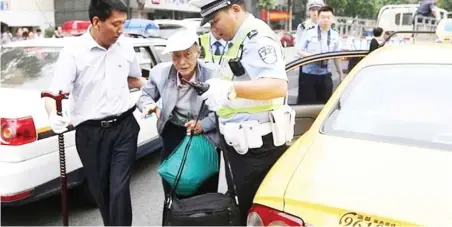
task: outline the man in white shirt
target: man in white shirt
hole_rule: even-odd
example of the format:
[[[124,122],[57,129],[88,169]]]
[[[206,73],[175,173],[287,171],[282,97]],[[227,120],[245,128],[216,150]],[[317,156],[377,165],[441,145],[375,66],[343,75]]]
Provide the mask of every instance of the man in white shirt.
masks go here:
[[[131,199],[129,186],[132,167],[136,157],[138,135],[140,128],[133,114],[135,107],[135,103],[130,94],[129,87],[140,88],[147,82],[141,76],[141,70],[132,45],[121,35],[123,24],[127,17],[127,7],[119,0],[92,0],[89,9],[89,16],[91,23],[88,32],[77,38],[61,51],[56,65],[50,90],[55,93],[59,91],[70,93],[71,107],[70,121],[76,130],[76,147],[83,166],[87,182],[100,210],[105,226],[132,226],[132,216]],[[59,134],[68,131],[69,117],[56,115],[55,101],[46,98],[46,107],[49,117],[50,126],[55,133]]]

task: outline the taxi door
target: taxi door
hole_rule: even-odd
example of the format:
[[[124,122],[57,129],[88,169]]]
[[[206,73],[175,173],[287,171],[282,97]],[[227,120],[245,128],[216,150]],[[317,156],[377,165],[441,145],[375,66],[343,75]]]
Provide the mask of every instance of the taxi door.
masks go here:
[[[368,54],[368,50],[362,50],[360,51],[349,51],[325,53],[314,55],[304,58],[298,59],[286,65],[286,70],[289,81],[289,92],[287,102],[296,112],[295,125],[294,141],[308,130],[315,120],[322,109],[325,103],[314,103],[316,102],[308,103],[304,102],[300,105],[299,96],[300,89],[299,84],[299,68],[308,64],[319,64],[323,61],[327,60],[329,62],[328,66],[329,70],[332,74],[333,88],[333,93],[341,81],[335,65],[334,60],[339,58],[344,75],[346,76],[356,64]]]

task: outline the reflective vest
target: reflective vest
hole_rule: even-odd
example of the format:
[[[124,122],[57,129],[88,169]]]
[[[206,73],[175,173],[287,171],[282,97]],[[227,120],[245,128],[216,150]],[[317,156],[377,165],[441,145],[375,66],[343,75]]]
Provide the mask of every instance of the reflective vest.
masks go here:
[[[238,98],[231,100],[224,106],[217,111],[217,116],[224,118],[228,118],[235,114],[240,113],[250,113],[250,114],[263,112],[272,110],[278,108],[282,106],[284,102],[284,97],[275,99],[267,100],[252,100],[248,99]],[[252,33],[258,32],[262,32],[266,34],[270,34],[274,33],[263,20],[262,23],[250,23],[250,27],[246,28],[246,31],[242,33],[243,35],[235,40],[233,44],[227,51],[226,55],[235,58],[239,56],[240,47],[248,36],[252,37]],[[229,67],[222,67],[221,79],[228,80],[233,80],[233,76],[232,72]],[[234,78],[234,80],[243,81],[251,80],[248,74],[238,77]],[[276,35],[270,35],[271,39],[272,38],[279,43],[279,39]],[[279,44],[282,53],[283,51],[281,44]]]
[[[200,59],[204,60],[204,62],[212,62],[218,64],[226,59],[226,61],[231,58],[226,55],[225,53],[222,57],[221,55],[216,55],[212,54],[211,45],[211,37],[210,33],[206,33],[204,34],[199,36],[200,45],[202,49],[203,55],[204,56]],[[232,57],[233,58],[236,58],[234,57],[236,56]]]

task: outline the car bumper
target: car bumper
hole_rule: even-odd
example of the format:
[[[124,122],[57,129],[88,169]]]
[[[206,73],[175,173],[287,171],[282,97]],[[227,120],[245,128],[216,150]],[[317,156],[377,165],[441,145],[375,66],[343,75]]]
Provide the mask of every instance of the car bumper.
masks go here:
[[[1,206],[18,205],[30,202],[52,194],[59,191],[59,175],[60,173],[59,152],[54,152],[21,162],[9,163],[11,162],[0,162],[0,182],[8,182],[0,185]],[[73,187],[83,181],[84,177],[82,171],[82,165],[74,146],[65,150],[66,166],[68,188]]]

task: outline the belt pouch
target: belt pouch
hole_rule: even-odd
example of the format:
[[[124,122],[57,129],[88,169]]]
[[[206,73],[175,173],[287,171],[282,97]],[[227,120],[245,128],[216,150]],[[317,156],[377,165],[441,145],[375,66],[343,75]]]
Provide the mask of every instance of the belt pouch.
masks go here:
[[[255,120],[251,120],[253,121],[247,121],[243,123],[242,124],[242,128],[244,131],[245,136],[247,143],[249,149],[258,148],[263,147],[262,132],[259,131],[259,122]]]
[[[227,144],[230,146],[234,147],[237,153],[242,154],[246,154],[248,150],[248,144],[247,144],[244,131],[240,124],[236,123],[227,123],[224,125],[223,132],[224,138]]]

